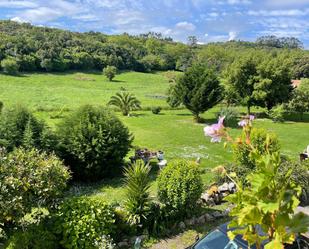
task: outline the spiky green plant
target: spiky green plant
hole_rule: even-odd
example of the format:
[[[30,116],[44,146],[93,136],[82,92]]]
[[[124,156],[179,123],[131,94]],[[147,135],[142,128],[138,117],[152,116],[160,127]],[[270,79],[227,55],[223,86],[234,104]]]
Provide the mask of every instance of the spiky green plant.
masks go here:
[[[142,228],[147,219],[147,215],[149,211],[150,203],[149,189],[150,187],[150,177],[149,175],[150,171],[150,167],[139,160],[135,163],[127,167],[124,171],[126,187],[126,194],[127,198],[125,204],[125,208],[128,214],[128,222],[133,225],[137,225]]]
[[[109,102],[108,101],[108,105],[112,105],[118,107],[121,111],[124,116],[127,116],[130,112],[130,111],[139,109],[141,108],[141,104],[139,100],[132,94],[128,92],[119,92],[112,96]]]

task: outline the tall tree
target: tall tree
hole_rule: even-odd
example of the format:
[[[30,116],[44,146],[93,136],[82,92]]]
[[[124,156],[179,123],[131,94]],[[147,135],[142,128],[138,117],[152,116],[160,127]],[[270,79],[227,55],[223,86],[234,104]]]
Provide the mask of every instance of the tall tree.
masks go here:
[[[200,121],[200,114],[206,111],[216,105],[222,98],[222,88],[216,75],[213,70],[208,69],[205,65],[200,64],[196,64],[191,67],[187,69],[183,76],[178,79],[175,88],[178,91],[172,91],[172,94],[176,94],[176,98],[179,98],[181,103],[188,109],[192,112],[196,121]]]
[[[230,65],[225,73],[225,83],[227,91],[232,91],[232,93],[236,93],[239,97],[241,104],[247,107],[248,114],[250,114],[250,109],[255,103],[254,92],[258,74],[257,69],[257,62],[253,55],[250,54],[241,58],[238,60],[236,60]]]
[[[278,104],[288,102],[290,96],[293,89],[291,82],[290,70],[288,65],[283,58],[278,57],[272,58],[268,56],[262,60],[264,61],[257,66],[257,73],[258,73],[256,85],[254,87],[254,96],[259,106],[265,107],[269,110]]]

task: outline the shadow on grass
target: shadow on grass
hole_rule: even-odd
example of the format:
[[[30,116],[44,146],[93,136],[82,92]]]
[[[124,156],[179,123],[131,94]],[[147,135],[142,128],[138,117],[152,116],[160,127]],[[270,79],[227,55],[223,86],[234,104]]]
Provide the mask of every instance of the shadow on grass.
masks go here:
[[[191,116],[193,119],[193,115],[190,113],[177,113],[176,116]]]
[[[103,188],[107,187],[112,188],[123,188],[124,186],[124,178],[122,177],[116,177],[118,178],[107,179],[103,179],[99,181],[93,183],[77,182],[72,182],[70,187],[68,191],[66,192],[66,196],[70,197],[77,196],[88,196],[96,194],[101,193]]]
[[[212,124],[217,123],[218,120],[215,118],[201,118],[199,122],[197,123],[204,124]]]
[[[66,197],[70,197],[77,196],[75,197],[84,196],[90,196],[92,195],[104,193],[105,190],[110,189],[123,189],[124,191],[125,185],[125,180],[124,176],[120,173],[122,175],[117,177],[108,179],[102,179],[102,180],[91,183],[87,182],[72,182],[69,189],[66,193]],[[157,162],[154,160],[150,162],[151,169],[150,174],[150,183],[152,184],[156,179],[158,175],[159,169]],[[119,171],[122,172],[125,166]],[[129,163],[127,163],[128,167]]]
[[[20,72],[16,74],[10,74],[2,72],[1,71],[0,75],[3,75],[8,76],[21,78],[24,77],[30,77],[22,72]]]
[[[301,122],[309,123],[309,113],[305,113],[302,115],[298,113],[286,113],[284,117],[286,121]]]
[[[143,117],[148,115],[144,113],[130,113],[130,117]]]

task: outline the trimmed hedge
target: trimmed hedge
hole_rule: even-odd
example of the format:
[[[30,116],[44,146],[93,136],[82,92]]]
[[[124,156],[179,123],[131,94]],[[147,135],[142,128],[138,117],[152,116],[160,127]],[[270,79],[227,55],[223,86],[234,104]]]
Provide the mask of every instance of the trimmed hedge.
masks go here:
[[[169,163],[161,172],[158,178],[158,192],[159,200],[167,206],[174,211],[181,217],[190,215],[193,211],[197,204],[197,202],[201,195],[203,190],[203,185],[201,175],[197,164],[196,163],[184,160],[176,160]]]

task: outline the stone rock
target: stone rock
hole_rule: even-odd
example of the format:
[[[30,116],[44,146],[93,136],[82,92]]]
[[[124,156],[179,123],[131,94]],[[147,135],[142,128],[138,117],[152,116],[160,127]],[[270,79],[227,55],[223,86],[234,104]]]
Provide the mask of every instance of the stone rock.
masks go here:
[[[222,185],[218,187],[218,191],[220,192],[224,192],[229,191],[229,184],[227,183],[226,183],[222,184]]]
[[[225,209],[222,213],[223,216],[228,216],[230,212],[230,208],[226,208],[228,209]]]
[[[130,243],[132,244],[136,243],[135,242],[138,237],[139,236],[134,236],[130,238]]]
[[[215,201],[211,198],[211,200],[210,198],[206,204],[209,206],[215,206],[216,205]]]
[[[220,204],[221,203],[221,199],[222,199],[220,195],[219,194],[215,194],[213,197],[213,200],[215,204]]]
[[[201,195],[201,199],[207,203],[210,198],[209,194],[206,192]]]
[[[212,213],[212,216],[216,218],[221,218],[223,216],[222,213],[218,212],[220,211],[216,211]]]
[[[143,235],[138,236],[140,237],[141,241],[143,241],[147,239],[148,239],[148,235],[145,234]]]
[[[204,217],[206,222],[209,221],[213,221],[214,219],[214,217],[213,216],[209,214],[205,214]]]
[[[195,217],[193,217],[193,218],[185,220],[184,222],[186,226],[191,226],[195,225],[196,221]]]
[[[118,245],[119,248],[127,248],[131,245],[126,241],[121,241],[123,242],[119,242]]]
[[[222,197],[225,197],[229,195],[229,192],[223,192],[222,195]]]
[[[204,215],[200,216],[200,217],[196,219],[196,223],[200,225],[201,225],[205,223],[205,216]]]
[[[183,230],[187,227],[186,226],[184,222],[180,222],[178,226],[179,228],[179,229]]]
[[[236,188],[236,184],[234,182],[230,182],[228,185],[228,189],[231,193],[235,192]]]

